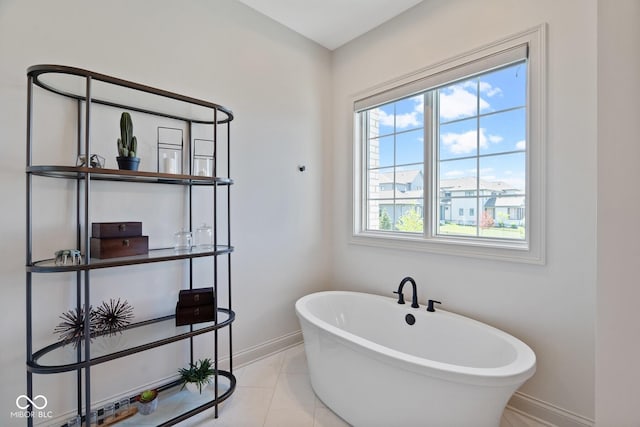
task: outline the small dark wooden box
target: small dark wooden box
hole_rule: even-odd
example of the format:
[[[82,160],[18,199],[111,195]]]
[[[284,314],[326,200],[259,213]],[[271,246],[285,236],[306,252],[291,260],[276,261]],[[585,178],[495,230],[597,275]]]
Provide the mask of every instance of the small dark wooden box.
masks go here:
[[[184,290],[180,290],[179,294],[178,307],[190,307],[209,304],[213,304],[214,300],[213,287],[208,287],[206,288],[201,288]]]
[[[115,238],[91,238],[91,257],[100,259],[147,254],[148,252],[148,236],[139,236],[135,237]]]
[[[128,237],[136,237],[142,235],[142,222],[102,222],[98,223],[92,223],[92,238],[105,238]]]
[[[177,302],[176,307],[176,326],[180,326],[193,324],[213,321],[215,316],[214,309],[215,308],[214,304],[209,304],[196,306],[182,307]]]

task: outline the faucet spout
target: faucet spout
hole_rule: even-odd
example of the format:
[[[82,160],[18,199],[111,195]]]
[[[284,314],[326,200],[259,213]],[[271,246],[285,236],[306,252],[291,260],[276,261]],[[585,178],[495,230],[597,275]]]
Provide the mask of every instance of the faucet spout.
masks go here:
[[[398,294],[398,304],[404,304],[403,286],[408,282],[411,282],[413,292],[412,297],[412,301],[411,308],[419,308],[419,305],[417,301],[417,288],[415,280],[411,277],[405,277],[400,283],[397,291],[394,291],[394,293]]]

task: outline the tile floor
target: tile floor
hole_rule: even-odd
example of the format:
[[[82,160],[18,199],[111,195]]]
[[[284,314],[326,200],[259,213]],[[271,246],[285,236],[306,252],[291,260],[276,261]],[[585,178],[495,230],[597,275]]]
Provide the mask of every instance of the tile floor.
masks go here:
[[[180,424],[181,427],[348,427],[349,425],[330,410],[315,396],[310,384],[304,348],[302,344],[235,370],[237,388],[233,395],[219,407],[219,419],[213,419],[211,410]],[[553,427],[549,424],[542,423],[511,410],[506,409],[499,427]]]

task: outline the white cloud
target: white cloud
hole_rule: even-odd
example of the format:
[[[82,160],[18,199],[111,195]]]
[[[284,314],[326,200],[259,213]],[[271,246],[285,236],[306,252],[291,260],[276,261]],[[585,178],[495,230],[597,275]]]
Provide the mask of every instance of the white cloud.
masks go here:
[[[465,89],[470,89],[472,93],[475,93],[477,86],[477,81],[475,80],[469,80],[465,81],[461,84],[456,85],[462,87]]]
[[[477,132],[473,130],[463,133],[448,133],[441,135],[441,139],[445,146],[447,146],[452,154],[465,154],[476,150],[477,144]]]
[[[406,128],[410,126],[420,126],[420,123],[417,118],[417,114],[414,110],[414,112],[402,114],[400,115],[396,115],[396,126],[398,129],[402,129]]]
[[[467,154],[475,151],[479,142],[480,148],[486,148],[489,141],[493,143],[499,143],[504,139],[498,135],[487,135],[484,128],[480,128],[480,134],[478,139],[477,131],[473,130],[461,133],[453,133],[453,132],[442,134],[441,139],[444,145],[449,148],[449,151],[453,154]]]
[[[452,120],[476,114],[476,95],[479,89],[480,96],[479,107],[481,112],[493,110],[490,104],[483,96],[490,98],[496,96],[502,96],[504,91],[499,87],[493,87],[490,83],[483,81],[478,82],[477,79],[469,80],[459,84],[453,85],[441,91],[440,106],[441,116],[446,120]]]
[[[395,115],[389,114],[381,109],[377,109],[378,117],[381,125],[394,127],[394,116],[395,118],[395,125],[397,129],[403,129],[411,126],[415,127],[418,126],[422,126],[422,124],[418,119],[418,115],[423,113],[423,109],[422,96],[417,96],[412,98],[416,103],[413,112]]]
[[[446,120],[451,120],[462,117],[474,115],[477,113],[477,97],[472,93],[464,89],[464,85],[454,85],[440,91],[440,117]],[[487,109],[491,106],[482,98],[480,100],[480,109],[483,110]]]
[[[482,80],[479,84],[480,93],[486,94],[488,97],[492,97],[496,95],[502,95],[503,93],[502,89],[498,87],[494,87],[489,83]],[[476,93],[477,85],[477,80],[469,80],[464,82],[461,86],[466,89],[470,89],[472,94]]]
[[[416,104],[415,107],[415,111],[421,115],[424,111],[424,97],[423,95],[419,95],[412,98]]]
[[[398,129],[402,129],[411,126],[419,126],[420,122],[417,120],[417,112],[414,112],[397,115],[395,117],[395,124]],[[387,126],[394,127],[394,115],[389,115],[383,110],[379,110],[378,114],[378,118],[381,124]]]
[[[501,88],[497,87],[493,87],[490,83],[486,82],[480,82],[480,91],[481,93],[485,93],[487,96],[492,97],[496,95],[502,95],[503,93]]]
[[[526,142],[525,140],[521,140],[516,143],[516,148],[519,150],[524,150],[526,147]]]

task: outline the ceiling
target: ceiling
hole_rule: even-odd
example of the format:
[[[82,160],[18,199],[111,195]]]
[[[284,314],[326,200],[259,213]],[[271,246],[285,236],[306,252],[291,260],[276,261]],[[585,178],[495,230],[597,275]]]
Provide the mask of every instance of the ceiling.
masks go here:
[[[263,14],[327,48],[333,50],[389,20],[424,0],[238,0]]]

